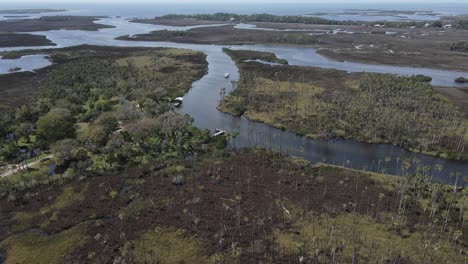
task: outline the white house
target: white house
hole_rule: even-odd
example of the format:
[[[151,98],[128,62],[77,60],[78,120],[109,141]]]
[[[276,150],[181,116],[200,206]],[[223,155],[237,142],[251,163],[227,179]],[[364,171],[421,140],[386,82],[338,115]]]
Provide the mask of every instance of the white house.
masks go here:
[[[446,29],[444,30],[451,29],[453,28],[453,25],[450,24],[446,24],[446,26],[445,24],[443,28]]]

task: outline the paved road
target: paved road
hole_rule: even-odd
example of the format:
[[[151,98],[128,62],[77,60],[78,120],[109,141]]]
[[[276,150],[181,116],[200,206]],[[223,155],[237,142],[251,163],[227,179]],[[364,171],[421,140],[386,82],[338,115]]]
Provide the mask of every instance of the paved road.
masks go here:
[[[52,154],[47,156],[41,158],[41,159],[31,162],[27,164],[27,167],[32,167],[40,163],[44,162],[44,159],[50,159],[54,156]],[[0,178],[7,177],[19,171],[20,169],[17,168],[13,170],[10,170],[7,172],[0,175]]]

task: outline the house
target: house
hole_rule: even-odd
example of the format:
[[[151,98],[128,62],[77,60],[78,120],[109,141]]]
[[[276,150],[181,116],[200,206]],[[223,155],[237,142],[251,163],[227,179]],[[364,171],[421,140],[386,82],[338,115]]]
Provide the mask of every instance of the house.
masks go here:
[[[449,24],[447,24],[442,27],[446,30],[451,29],[453,29],[453,25]]]

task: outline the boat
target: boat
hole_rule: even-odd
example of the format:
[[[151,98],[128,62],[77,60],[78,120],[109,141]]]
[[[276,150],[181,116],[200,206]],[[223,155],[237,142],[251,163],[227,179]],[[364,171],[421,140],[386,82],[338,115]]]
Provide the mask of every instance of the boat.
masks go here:
[[[225,134],[226,132],[225,130],[219,129],[215,129],[215,133],[211,136],[214,137]]]
[[[174,101],[173,106],[176,107],[180,107],[182,105],[183,99],[182,97],[178,97],[174,99]]]
[[[231,77],[230,76],[230,74],[229,73],[225,73],[224,77],[227,78]]]

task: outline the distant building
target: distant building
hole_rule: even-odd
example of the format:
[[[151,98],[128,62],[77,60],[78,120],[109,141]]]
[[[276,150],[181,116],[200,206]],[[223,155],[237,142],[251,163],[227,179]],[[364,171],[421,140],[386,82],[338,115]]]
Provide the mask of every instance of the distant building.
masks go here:
[[[229,19],[230,22],[234,22],[236,19],[232,17],[232,18]]]
[[[423,26],[426,28],[432,27],[431,26],[431,24],[429,23],[427,23]]]
[[[410,29],[416,29],[416,26],[411,26]]]
[[[446,29],[444,30],[451,29],[453,28],[453,25],[450,24],[446,24],[446,26],[445,24],[443,28]]]

